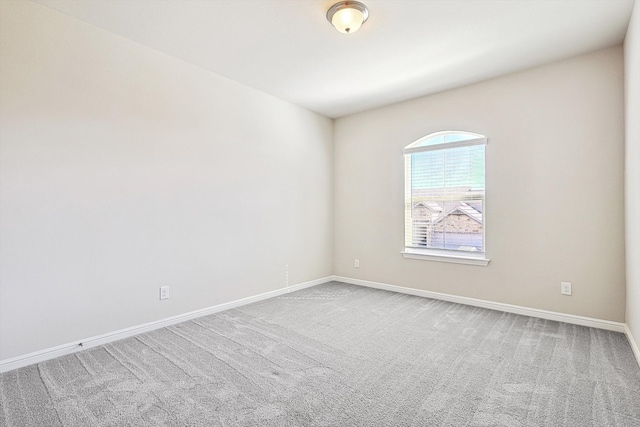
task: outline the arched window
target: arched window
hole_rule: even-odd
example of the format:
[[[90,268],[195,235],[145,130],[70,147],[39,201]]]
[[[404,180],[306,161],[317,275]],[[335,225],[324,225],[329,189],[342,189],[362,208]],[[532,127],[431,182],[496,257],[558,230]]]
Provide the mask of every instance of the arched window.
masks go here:
[[[410,144],[403,150],[405,161],[405,248],[404,257],[483,265],[487,265],[489,260],[485,257],[485,146],[488,140],[484,135],[459,131],[444,131],[428,135]]]

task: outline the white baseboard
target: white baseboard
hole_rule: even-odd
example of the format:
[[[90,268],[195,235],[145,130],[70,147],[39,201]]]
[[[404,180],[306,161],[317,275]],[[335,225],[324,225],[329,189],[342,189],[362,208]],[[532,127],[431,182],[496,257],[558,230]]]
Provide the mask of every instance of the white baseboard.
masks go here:
[[[331,276],[298,284],[253,296],[163,319],[100,335],[16,357],[0,361],[0,373],[48,360],[61,356],[115,341],[203,316],[234,308],[328,282],[335,281],[373,288],[430,298],[517,314],[625,333],[636,359],[640,366],[640,350],[627,325],[622,323],[519,306],[410,288],[370,281],[339,276]]]
[[[624,333],[627,338],[638,365],[640,366],[640,348],[636,342],[627,324],[599,319],[518,306],[509,304],[495,302],[428,291],[375,282],[339,276],[332,276],[332,280],[357,285],[430,298],[485,308],[511,313],[552,320],[573,324]]]
[[[639,366],[640,366],[640,349],[634,338],[628,325],[629,324],[625,324],[625,334],[628,340],[634,355]]]
[[[0,361],[0,373],[48,360],[61,356],[108,343],[136,335],[196,318],[234,308],[281,295],[331,281],[331,277],[325,277],[249,297],[174,316],[156,321],[143,324],[92,337],[58,346]]]
[[[586,317],[562,313],[543,310],[484,300],[416,289],[376,282],[339,276],[332,276],[333,280],[346,283],[418,296],[441,300],[500,311],[562,322],[591,327],[624,333],[626,324],[622,323]]]

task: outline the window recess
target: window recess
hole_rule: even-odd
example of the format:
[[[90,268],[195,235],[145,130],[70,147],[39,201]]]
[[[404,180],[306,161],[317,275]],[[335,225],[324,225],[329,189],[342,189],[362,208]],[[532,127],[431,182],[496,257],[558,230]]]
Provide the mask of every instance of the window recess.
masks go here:
[[[403,150],[405,165],[405,248],[402,254],[407,258],[480,265],[487,265],[489,261],[486,257],[485,242],[485,148],[487,141],[485,136],[469,132],[453,131],[446,131],[431,134],[412,143]]]

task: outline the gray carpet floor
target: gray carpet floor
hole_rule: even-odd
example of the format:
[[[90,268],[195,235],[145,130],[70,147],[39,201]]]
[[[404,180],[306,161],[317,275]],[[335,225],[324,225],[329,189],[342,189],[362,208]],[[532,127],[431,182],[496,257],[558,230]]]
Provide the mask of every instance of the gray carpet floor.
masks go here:
[[[0,375],[0,425],[5,426],[597,426],[640,426],[640,369],[623,334],[333,282],[175,325]]]

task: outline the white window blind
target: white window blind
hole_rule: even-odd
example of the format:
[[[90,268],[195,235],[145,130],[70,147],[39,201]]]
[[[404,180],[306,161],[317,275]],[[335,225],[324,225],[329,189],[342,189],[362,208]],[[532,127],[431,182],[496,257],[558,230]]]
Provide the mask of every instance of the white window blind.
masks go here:
[[[449,253],[485,254],[485,229],[484,225],[485,199],[485,154],[486,136],[471,133],[450,131],[431,134],[411,144],[404,149],[405,165],[405,249],[417,251],[452,251]]]

